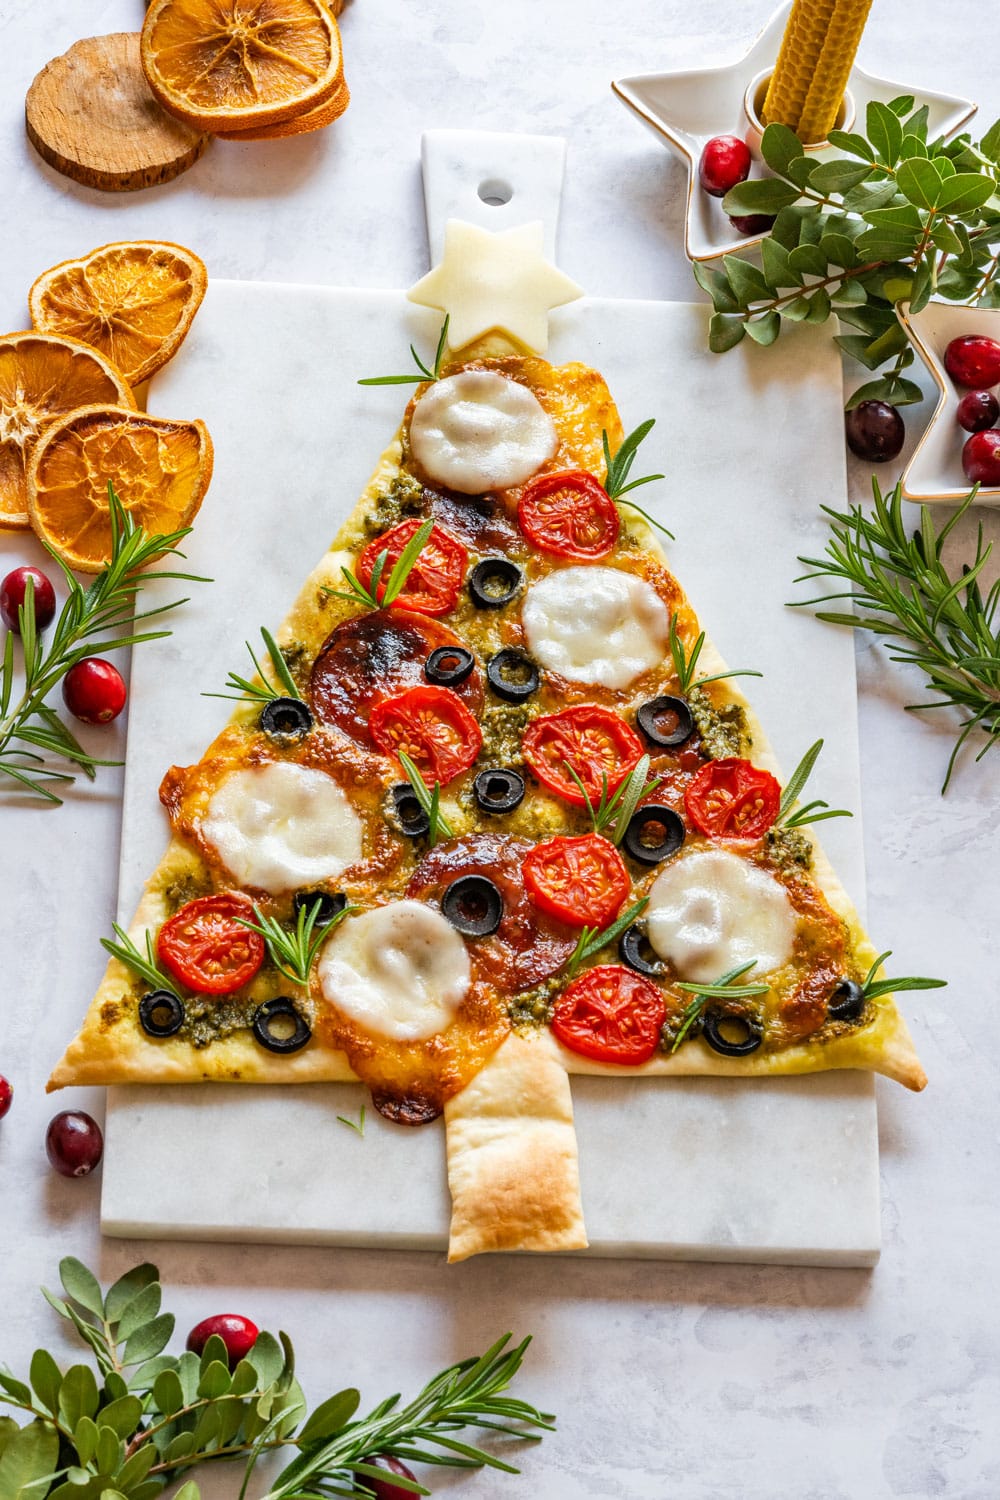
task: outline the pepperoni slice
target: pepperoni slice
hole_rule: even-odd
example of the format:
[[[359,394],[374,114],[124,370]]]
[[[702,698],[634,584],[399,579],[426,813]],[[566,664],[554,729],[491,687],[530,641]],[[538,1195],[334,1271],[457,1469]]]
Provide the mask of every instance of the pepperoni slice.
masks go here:
[[[330,634],[313,666],[310,687],[311,706],[318,719],[337,727],[357,743],[371,749],[374,745],[368,723],[372,709],[383,700],[427,682],[423,666],[431,652],[441,647],[462,647],[462,640],[446,627],[429,618],[396,609],[366,613],[345,621]],[[463,682],[452,689],[476,718],[481,714],[484,694],[481,672],[477,669]]]
[[[404,751],[427,781],[444,785],[474,764],[482,745],[482,734],[476,720],[455,693],[444,687],[420,686],[383,700],[371,712],[370,727],[374,743],[383,754],[394,758]]]
[[[491,936],[469,940],[468,950],[472,964],[502,992],[514,992],[528,988],[555,973],[569,957],[575,947],[575,935],[568,927],[538,910],[525,891],[521,865],[532,847],[530,843],[503,835],[488,833],[467,835],[430,851],[415,869],[405,895],[439,907],[445,890],[457,878],[473,874],[486,876],[499,888],[505,908],[498,930]]]
[[[410,570],[398,599],[403,608],[418,613],[434,616],[445,614],[457,603],[468,562],[468,554],[464,546],[436,523]],[[424,523],[419,517],[402,522],[368,543],[359,555],[356,575],[365,588],[370,588],[375,564],[380,555],[386,553],[375,595],[381,603],[393,568],[409,542]]]

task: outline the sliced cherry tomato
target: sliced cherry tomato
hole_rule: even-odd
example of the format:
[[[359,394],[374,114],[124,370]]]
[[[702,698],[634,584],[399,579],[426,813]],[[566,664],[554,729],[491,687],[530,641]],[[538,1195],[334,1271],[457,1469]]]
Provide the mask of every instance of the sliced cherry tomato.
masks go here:
[[[522,748],[525,760],[537,779],[551,791],[573,805],[585,806],[585,798],[566,766],[571,766],[583,783],[592,802],[599,803],[603,788],[602,776],[606,777],[608,791],[613,793],[643,755],[643,743],[633,729],[616,713],[596,705],[583,704],[549,715],[541,715],[532,720],[522,738]]]
[[[615,503],[592,474],[581,471],[563,471],[536,476],[525,488],[518,503],[518,520],[524,534],[540,550],[560,556],[584,560],[604,559],[613,549],[620,531],[620,516]]]
[[[663,996],[652,983],[623,966],[611,964],[593,968],[568,985],[556,1001],[551,1026],[558,1040],[567,1048],[583,1056],[607,1063],[636,1066],[648,1060],[657,1049],[666,1012]]]
[[[377,704],[371,712],[369,726],[375,745],[386,755],[397,756],[400,749],[407,754],[428,782],[446,784],[474,763],[481,747],[482,738],[479,726],[470,711],[454,692],[447,688],[429,686],[414,688]]]
[[[158,958],[176,979],[196,992],[212,995],[229,994],[249,982],[256,974],[264,961],[266,946],[262,936],[241,925],[239,918],[253,920],[253,904],[249,897],[237,892],[225,892],[196,899],[185,904],[161,926],[156,945]]]
[[[685,804],[689,819],[699,831],[708,836],[750,839],[761,837],[774,822],[777,815],[781,797],[781,787],[773,775],[740,758],[728,758],[705,764],[688,785],[685,792]]]
[[[537,844],[523,862],[524,883],[528,893],[542,910],[576,927],[590,926],[603,927],[617,915],[629,892],[629,877],[621,856],[613,844],[599,835],[592,834],[576,837],[557,837]]]
[[[435,525],[412,567],[402,590],[394,603],[403,609],[432,616],[442,615],[453,609],[457,602],[468,563],[468,554],[465,547],[440,526]],[[376,598],[382,600],[392,569],[410,540],[424,523],[424,518],[413,518],[399,524],[366,545],[357,561],[357,577],[369,589],[376,560],[384,551],[387,555],[376,589]]]
[[[389,611],[366,612],[343,622],[328,636],[313,666],[310,684],[311,705],[319,720],[336,726],[356,742],[370,749],[373,743],[369,727],[370,714],[376,703],[427,682],[424,669],[428,656],[439,647],[462,647],[461,638],[437,620],[393,608]],[[484,690],[481,671],[477,667],[466,680],[453,689],[475,717],[482,711]]]

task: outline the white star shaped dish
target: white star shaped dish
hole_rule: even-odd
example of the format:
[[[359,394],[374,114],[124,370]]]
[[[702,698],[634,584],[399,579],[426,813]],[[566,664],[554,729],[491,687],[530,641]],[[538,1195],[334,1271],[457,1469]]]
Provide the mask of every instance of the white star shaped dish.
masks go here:
[[[902,476],[904,498],[915,502],[957,504],[967,496],[972,485],[964,476],[961,457],[963,446],[970,435],[956,421],[956,408],[965,390],[957,387],[945,370],[944,353],[952,338],[977,333],[1000,341],[1000,309],[979,308],[933,300],[920,312],[911,316],[908,305],[900,307],[897,315],[940,393],[935,410]],[[1000,506],[1000,488],[981,488],[973,505]]]
[[[719,201],[702,191],[697,185],[697,165],[706,142],[718,134],[736,134],[744,138],[752,127],[745,105],[745,95],[752,101],[776,59],[791,5],[785,4],[773,15],[749,51],[735,62],[700,70],[685,70],[621,78],[611,83],[615,93],[688,167],[685,250],[691,261],[707,260],[757,244],[761,236],[741,236],[730,223]],[[853,101],[854,118],[863,123],[868,103],[875,99],[886,103],[902,94],[913,94],[917,106],[928,105],[930,136],[950,135],[972,116],[976,107],[974,102],[871,76],[855,65],[850,76],[848,92]],[[837,152],[822,146],[805,148],[820,161]]]

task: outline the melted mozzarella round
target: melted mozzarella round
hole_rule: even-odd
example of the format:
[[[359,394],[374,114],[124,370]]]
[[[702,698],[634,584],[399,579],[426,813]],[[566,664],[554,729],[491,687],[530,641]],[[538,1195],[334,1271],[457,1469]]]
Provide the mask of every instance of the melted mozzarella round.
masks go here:
[[[362,823],[336,782],[325,773],[292,763],[275,762],[232,772],[221,783],[210,799],[199,829],[238,884],[276,894],[336,876],[362,857]]]
[[[529,389],[495,371],[470,370],[436,381],[417,403],[409,426],[412,452],[429,478],[463,494],[480,494],[488,490],[509,488],[525,481],[556,453],[559,444],[555,424]]]
[[[575,681],[618,689],[627,687],[635,677],[659,664],[667,654],[669,633],[668,612],[650,584],[619,569],[599,566],[571,566],[554,571],[529,588],[521,613],[529,650],[544,668]]]
[[[681,980],[710,983],[741,964],[757,961],[746,977],[780,968],[791,956],[797,921],[785,888],[769,874],[726,850],[695,851],[669,864],[651,886],[646,914],[649,941],[657,954],[673,963]]]
[[[322,994],[344,1014],[369,1031],[403,1042],[422,1041],[440,1032],[450,1024],[470,985],[470,965],[464,942],[455,929],[437,911],[415,900],[401,900],[365,913],[342,924],[326,943],[319,961],[318,974]]]

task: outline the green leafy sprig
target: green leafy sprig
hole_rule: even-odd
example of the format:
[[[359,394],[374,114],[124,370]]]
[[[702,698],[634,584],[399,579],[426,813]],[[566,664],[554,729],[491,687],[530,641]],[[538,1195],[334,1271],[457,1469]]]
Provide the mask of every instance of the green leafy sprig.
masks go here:
[[[276,919],[265,914],[254,904],[254,920],[247,918],[235,918],[240,925],[261,936],[265,941],[270,960],[281,974],[296,985],[307,986],[311,969],[317,953],[331,932],[344,918],[361,908],[347,904],[327,922],[317,927],[321,906],[319,900],[301,906],[297,914],[295,925],[289,929]]]
[[[154,990],[176,991],[176,981],[158,966],[150,932],[145,933],[145,954],[134,944],[124,929],[117,923],[112,923],[117,942],[102,936],[100,941],[103,948],[112,956],[150,983]]]
[[[419,373],[366,378],[358,380],[358,385],[369,386],[381,386],[407,384],[419,384],[426,381],[435,382],[440,379],[441,365],[446,344],[450,318],[446,316],[441,328],[432,369],[428,368],[417,353],[414,345],[410,345],[410,352]]]
[[[118,763],[90,755],[45,700],[78,661],[167,636],[170,630],[135,629],[138,624],[167,614],[188,600],[182,598],[138,613],[134,607],[143,582],[156,578],[204,582],[208,580],[189,573],[168,570],[144,571],[156,560],[169,555],[182,556],[177,546],[191,528],[160,534],[146,534],[133,520],[108,481],[108,494],[111,535],[111,558],[85,590],[55,551],[46,547],[61,569],[69,592],[45,642],[37,627],[33,584],[28,585],[19,615],[23,676],[22,691],[15,697],[17,679],[14,632],[7,633],[0,662],[0,779],[57,806],[62,800],[55,789],[75,782],[75,774],[50,765],[49,756],[72,765],[93,781],[97,767]]]
[[[576,770],[569,761],[564,762],[566,770],[581,792],[594,832],[609,835],[616,846],[620,847],[630,821],[641,801],[658,787],[659,779],[655,777],[649,779],[650,757],[646,753],[620,783],[615,792],[609,796],[607,771],[602,771],[602,788],[600,800],[595,806],[587,788]]]
[[[454,836],[453,830],[440,809],[440,783],[435,782],[432,787],[427,784],[417,766],[405,752],[399,750],[397,757],[417,799],[429,819],[428,840],[429,846],[433,849],[440,837],[450,838]]]
[[[630,481],[629,476],[638,448],[655,424],[655,419],[648,419],[627,436],[612,457],[607,431],[602,429],[602,443],[606,469],[605,489],[610,498],[618,505],[626,505],[635,510],[652,527],[656,528],[671,540],[675,540],[674,534],[636,503],[622,498],[626,493],[646,484],[663,479],[663,474],[648,475]]]
[[[741,985],[736,982],[756,966],[757,960],[753,959],[732,969],[713,982],[701,984],[675,983],[674,987],[693,996],[683,1015],[679,1029],[673,1039],[670,1049],[671,1054],[675,1053],[701,1016],[711,1000],[750,997],[766,993],[769,987],[765,984],[750,983]]]
[[[433,518],[428,518],[408,541],[390,572],[382,597],[378,598],[378,589],[388,558],[388,548],[376,555],[368,588],[363,585],[352,570],[342,565],[341,572],[348,585],[348,590],[334,590],[323,585],[322,593],[361,605],[370,610],[388,609],[400,595],[417,559],[430,537],[434,523]]]
[[[890,949],[878,956],[871,966],[861,986],[863,996],[867,1000],[874,1000],[885,994],[893,994],[905,991],[934,989],[946,986],[947,981],[931,978],[910,976],[901,978],[876,980],[875,976],[885,961],[892,956]]]
[[[554,1418],[509,1393],[530,1340],[511,1346],[508,1334],[479,1357],[462,1360],[440,1373],[408,1404],[391,1395],[359,1419],[360,1393],[352,1389],[339,1390],[310,1411],[295,1376],[294,1353],[288,1336],[262,1332],[249,1352],[230,1372],[224,1341],[213,1335],[201,1355],[165,1353],[174,1331],[175,1316],[161,1311],[162,1293],[155,1265],[136,1265],[104,1293],[94,1275],[79,1261],[68,1257],[59,1264],[64,1296],[43,1292],[53,1309],[73,1326],[97,1366],[81,1363],[62,1371],[46,1349],[34,1353],[27,1381],[0,1369],[0,1402],[28,1418],[24,1426],[11,1417],[0,1418],[0,1495],[29,1500],[154,1500],[188,1471],[205,1462],[234,1461],[243,1466],[242,1500],[260,1457],[285,1449],[291,1460],[270,1484],[263,1500],[323,1500],[336,1494],[350,1500],[371,1500],[374,1491],[366,1481],[386,1474],[370,1463],[376,1455],[457,1468],[519,1472],[503,1458],[456,1436],[465,1429],[485,1428],[505,1440],[536,1441],[554,1426]],[[199,1500],[198,1484],[190,1479],[176,1491],[177,1500]],[[426,1488],[394,1476],[394,1484],[427,1495]]]
[[[276,687],[271,681],[249,642],[245,643],[259,680],[252,681],[232,672],[228,675],[226,686],[235,690],[227,693],[206,693],[202,696],[266,703],[285,696],[298,699],[301,693],[273,636],[262,626],[260,632],[278,682]]]
[[[823,506],[832,530],[823,556],[798,559],[812,569],[796,582],[833,578],[847,584],[843,590],[795,604],[814,606],[836,600],[851,601],[854,610],[817,609],[818,619],[872,632],[890,643],[890,659],[919,668],[934,699],[906,706],[911,713],[954,708],[962,715],[958,734],[947,768],[941,792],[947,789],[959,751],[973,733],[981,729],[986,738],[975,759],[981,760],[1000,737],[1000,581],[994,582],[984,598],[977,582],[993,551],[979,527],[974,561],[958,576],[951,576],[942,559],[945,540],[975,499],[975,487],[938,533],[928,508],[921,507],[919,528],[911,534],[903,523],[901,485],[886,496],[873,478],[874,510],[867,515],[859,506],[842,512]]]
[[[810,824],[837,817],[854,816],[850,811],[830,808],[828,802],[816,799],[796,809],[794,805],[801,793],[823,748],[824,741],[821,737],[806,751],[784,788],[774,826],[790,829],[800,828]]]
[[[867,106],[864,132],[830,131],[829,141],[840,155],[815,163],[790,128],[775,123],[765,129],[760,150],[773,176],[741,183],[724,196],[723,209],[731,215],[764,214],[777,216],[753,259],[730,253],[717,265],[695,264],[694,276],[714,302],[708,343],[718,353],[749,337],[759,345],[773,344],[785,322],[823,323],[833,313],[853,330],[836,340],[850,356],[873,372],[892,362],[888,372],[855,390],[847,405],[878,398],[899,405],[921,400],[920,387],[902,374],[915,355],[894,306],[905,299],[917,313],[932,295],[980,306],[1000,306],[1000,120],[975,145],[968,134],[928,141],[926,106],[915,110],[912,96],[899,96],[887,104],[873,99]]]
[[[587,926],[582,929],[573,952],[558,972],[561,980],[568,983],[605,947],[616,941],[637,919],[648,904],[648,897],[642,897],[605,929]]]
[[[364,1138],[365,1125],[366,1119],[366,1106],[362,1103],[360,1110],[358,1121],[352,1120],[345,1116],[341,1115],[336,1116],[337,1121],[341,1123],[355,1132],[362,1138]]]
[[[701,687],[712,682],[740,676],[749,677],[762,677],[763,673],[750,669],[733,669],[707,676],[695,677],[698,661],[706,640],[705,632],[701,631],[690,651],[687,651],[677,629],[678,614],[674,612],[671,617],[669,629],[669,644],[675,672],[678,679],[680,694],[685,697],[693,687]]]

